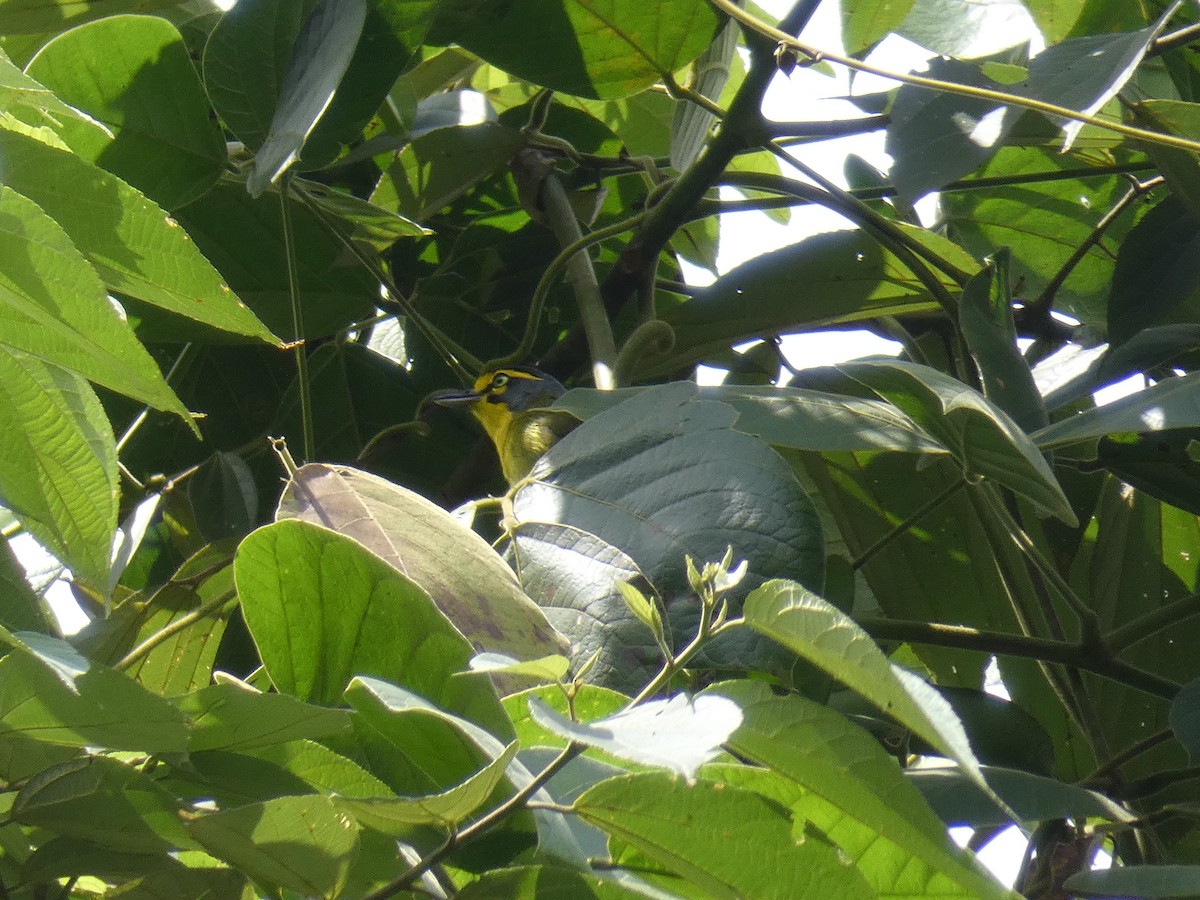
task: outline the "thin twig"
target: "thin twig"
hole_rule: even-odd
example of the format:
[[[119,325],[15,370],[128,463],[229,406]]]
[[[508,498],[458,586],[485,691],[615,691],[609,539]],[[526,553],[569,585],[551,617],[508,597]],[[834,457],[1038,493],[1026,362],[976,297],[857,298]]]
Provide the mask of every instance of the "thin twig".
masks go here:
[[[920,506],[864,550],[852,561],[851,568],[856,571],[861,568],[876,555],[907,532],[921,519],[949,499],[968,483],[964,479],[960,478]]]
[[[750,30],[791,49],[815,62],[828,61],[859,72],[876,75],[894,81],[941,92],[982,99],[999,104],[1033,110],[1052,116],[1080,122],[1152,143],[1200,153],[1200,142],[1168,134],[1146,130],[1028,97],[911,74],[903,74],[843,55],[820,50],[761,20],[737,6],[733,0],[708,0],[711,4],[738,21]]]
[[[236,591],[229,590],[174,620],[147,638],[126,654],[123,658],[113,665],[113,669],[122,670],[127,669],[167,640],[196,622],[217,611],[230,602],[236,597]]]

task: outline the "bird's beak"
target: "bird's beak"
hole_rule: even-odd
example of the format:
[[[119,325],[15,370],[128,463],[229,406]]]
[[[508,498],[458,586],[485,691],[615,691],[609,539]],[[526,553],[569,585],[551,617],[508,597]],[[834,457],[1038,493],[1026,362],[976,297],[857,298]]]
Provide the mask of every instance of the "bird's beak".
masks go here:
[[[432,406],[455,407],[462,407],[469,406],[477,401],[482,395],[474,390],[454,389],[446,389],[433,392],[423,399],[418,410],[417,418],[423,420],[427,418]]]

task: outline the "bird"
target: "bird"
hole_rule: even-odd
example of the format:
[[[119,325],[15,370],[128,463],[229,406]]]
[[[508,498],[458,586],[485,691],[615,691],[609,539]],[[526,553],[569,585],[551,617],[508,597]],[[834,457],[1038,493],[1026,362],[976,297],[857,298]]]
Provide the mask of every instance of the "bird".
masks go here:
[[[500,460],[502,473],[512,487],[528,474],[534,463],[558,441],[580,424],[578,419],[566,411],[547,409],[566,389],[558,380],[536,368],[521,366],[512,366],[487,371],[479,376],[470,390],[446,390],[434,392],[426,401],[445,407],[466,407],[481,424],[494,445]]]

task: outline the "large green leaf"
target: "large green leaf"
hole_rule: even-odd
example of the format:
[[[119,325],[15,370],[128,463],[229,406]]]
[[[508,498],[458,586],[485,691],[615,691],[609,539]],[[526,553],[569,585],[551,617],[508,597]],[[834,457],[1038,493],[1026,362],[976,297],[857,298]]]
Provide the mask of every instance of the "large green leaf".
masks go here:
[[[504,734],[511,728],[493,689],[486,679],[453,677],[466,669],[473,650],[417,584],[349,537],[294,519],[259,528],[241,543],[235,559],[235,577],[245,617],[268,674],[279,691],[322,705],[337,705],[352,676],[373,675],[392,680],[446,708]]]
[[[1093,440],[1107,435],[1128,432],[1148,433],[1200,426],[1200,415],[1197,411],[1197,393],[1200,389],[1200,373],[1193,373],[1176,378],[1167,378],[1147,388],[1112,402],[1065,418],[1034,433],[1031,438],[1043,450]]]
[[[977,169],[993,155],[1019,116],[1019,111],[988,100],[935,91],[912,85],[902,85],[890,111],[885,148],[894,161],[889,173],[901,199],[911,202]],[[927,77],[994,91],[1007,89],[986,75],[980,64],[945,58],[931,61]]]
[[[1200,309],[1200,218],[1175,196],[1168,196],[1141,219],[1122,243],[1117,257],[1108,304],[1108,330],[1112,344],[1120,344],[1134,338],[1147,326],[1177,322],[1194,323]]]
[[[732,599],[735,609],[744,592],[769,577],[791,577],[816,587],[823,583],[824,549],[819,520],[806,494],[781,458],[762,442],[731,427],[736,415],[731,407],[700,398],[696,386],[682,382],[647,390],[584,423],[543,456],[513,494],[513,556],[524,587],[547,611],[552,622],[572,640],[581,642],[583,654],[603,650],[594,675],[600,681],[635,689],[659,664],[651,634],[632,617],[612,582],[644,575],[661,595],[676,646],[681,647],[693,636],[700,611],[685,577],[685,555],[699,562],[719,560],[731,546],[736,559],[747,559],[750,575]],[[781,663],[769,647],[754,636],[736,633],[705,648],[705,664],[741,668]]]
[[[469,819],[489,798],[503,779],[506,769],[516,755],[517,744],[513,742],[498,756],[461,784],[441,793],[422,797],[401,797],[385,796],[362,798],[336,797],[335,804],[366,826],[399,837],[404,837],[412,826],[423,825],[454,827]]]
[[[226,148],[220,128],[210,118],[208,101],[179,32],[169,22],[156,16],[110,16],[63,33],[45,45],[27,67],[28,73],[56,92],[59,97],[103,123],[112,133],[111,140],[91,124],[66,119],[57,130],[75,153],[124,179],[166,209],[176,208],[200,195],[216,181],[226,163]]]
[[[859,872],[844,865],[836,851],[825,842],[811,839],[798,842],[793,836],[791,817],[783,806],[744,789],[700,781],[693,785],[662,774],[648,773],[609,779],[586,791],[574,804],[575,813],[621,841],[631,845],[701,889],[705,895],[733,900],[738,897],[826,900],[831,897],[873,898],[875,892]]]
[[[1129,822],[1134,818],[1129,811],[1104,795],[1073,784],[1019,770],[984,766],[984,772],[989,784],[1026,823],[1057,818],[1094,818],[1117,822]],[[905,778],[922,793],[925,799],[947,825],[980,827],[1006,824],[1008,820],[990,799],[960,772],[949,767],[906,770]]]
[[[764,584],[747,598],[744,615],[749,626],[768,635],[875,704],[949,759],[954,760],[981,789],[988,790],[962,724],[952,708],[930,685],[911,672],[889,662],[880,649],[854,621],[826,601],[796,583],[779,580]]]
[[[756,436],[772,446],[821,451],[848,451],[882,449],[911,453],[943,454],[948,452],[895,406],[879,401],[801,388],[728,384],[700,388],[700,397],[730,405],[738,414],[734,426],[739,431]],[[602,391],[579,388],[572,390],[554,402],[554,407],[565,409],[584,420],[644,390],[639,388]]]
[[[983,270],[972,277],[964,288],[960,301],[960,324],[972,356],[979,370],[984,396],[1010,416],[1027,433],[1048,424],[1046,411],[1028,363],[1020,352],[1013,315],[1008,251],[1000,250]]]
[[[576,870],[543,865],[510,867],[491,870],[459,891],[456,895],[463,900],[522,900],[529,897],[558,897],[576,900],[638,900],[647,896],[645,892],[632,887],[626,888],[610,879],[604,879]]]
[[[9,262],[0,273],[0,344],[35,355],[46,362],[69,369],[94,382],[160,409],[174,412],[190,423],[189,413],[162,378],[158,368],[106,295],[103,283],[60,226],[30,200],[0,184],[0,254]]]
[[[712,7],[700,0],[669,0],[648,4],[634,0],[519,0],[499,5],[486,0],[454,0],[442,4],[430,41],[456,42],[496,67],[528,81],[566,94],[605,99],[632,95],[686,65],[709,45],[722,22]]]
[[[942,196],[944,222],[949,226],[950,236],[981,258],[991,254],[1004,245],[1012,250],[1011,278],[1023,297],[1036,297],[1080,247],[1086,247],[1083,258],[1075,264],[1056,293],[1055,308],[1088,324],[1103,327],[1105,302],[1112,278],[1118,244],[1131,223],[1129,217],[1122,217],[1107,228],[1097,243],[1086,244],[1099,220],[1128,189],[1128,183],[1119,176],[1103,173],[1092,176],[1033,181],[975,191],[956,191]],[[977,174],[981,177],[1019,179],[1080,166],[1073,157],[1035,149],[1004,148]]]
[[[335,807],[330,798],[316,795],[280,798],[201,816],[190,820],[188,830],[211,853],[250,877],[257,883],[276,891],[280,888],[295,891],[305,896],[338,897],[359,847],[359,828]]]
[[[843,45],[849,54],[858,55],[869,50],[884,37],[898,28],[914,5],[914,0],[844,0],[840,4],[842,37]]]
[[[15,349],[0,347],[0,455],[0,498],[38,540],[81,579],[102,591],[107,588],[113,537],[117,523],[118,481],[116,451],[111,427],[94,392],[83,378]]]
[[[1191,558],[1200,542],[1200,518],[1108,478],[1071,572],[1072,585],[1095,613],[1104,632],[1135,624],[1144,616],[1162,615],[1163,609],[1194,596],[1200,585],[1196,566]],[[1170,727],[1170,704],[1166,699],[1087,675],[1093,693],[1104,698],[1096,713],[1113,749],[1121,749]],[[1191,649],[1200,638],[1200,618],[1180,614],[1149,630],[1141,639],[1121,649],[1121,660],[1173,682],[1189,682],[1197,670]],[[1184,761],[1180,746],[1172,744],[1139,756],[1121,769],[1127,773],[1148,775]]]
[[[1078,872],[1064,882],[1063,888],[1087,897],[1100,898],[1152,897],[1161,900],[1168,898],[1180,898],[1186,900],[1196,897],[1196,888],[1200,875],[1200,865],[1154,865],[1144,864],[1123,866],[1104,870]]]
[[[186,748],[187,732],[183,716],[170,702],[149,692],[121,673],[88,662],[64,642],[39,635],[22,634],[25,644],[0,660],[0,732],[24,734],[45,743],[80,748],[87,746],[155,753],[180,753]]]
[[[258,196],[269,184],[273,183],[297,160],[306,140],[329,105],[350,63],[367,14],[366,0],[321,0],[306,21],[296,40],[290,62],[282,81],[278,100],[267,136],[259,149],[247,180],[247,188],[252,196]]]
[[[110,290],[118,291],[175,315],[230,333],[276,343],[276,339],[236,296],[179,225],[161,209],[123,181],[75,155],[14,132],[0,129],[0,153],[5,161],[5,184],[32,200],[61,226],[74,244],[93,265]]]
[[[434,787],[451,788],[481,772],[491,762],[507,755],[509,747],[497,737],[498,731],[488,732],[471,722],[435,707],[409,691],[373,678],[356,678],[347,689],[346,698],[370,729],[383,738],[393,754],[398,752],[406,758],[401,765],[415,767],[415,773]],[[583,864],[585,856],[561,813],[542,809],[534,811],[541,851],[577,865]],[[529,789],[534,776],[518,759],[512,759],[504,770],[508,791]],[[529,799],[544,803],[553,801],[544,788],[538,788]],[[504,732],[504,740],[511,740],[511,730]]]
[[[307,464],[292,475],[280,501],[278,519],[298,519],[320,525],[357,540],[425,590],[440,609],[477,650],[496,651],[524,660],[568,652],[567,642],[551,626],[540,609],[525,595],[512,571],[484,540],[429,500],[372,474],[351,468]]]
[[[418,138],[408,145],[388,168],[370,198],[372,203],[417,222],[423,222],[483,179],[505,167],[523,141],[518,131],[493,123],[439,129]]]
[[[840,368],[843,373],[867,386],[902,410],[949,451],[962,468],[966,479],[987,478],[1029,499],[1040,508],[1072,525],[1077,523],[1076,516],[1048,463],[1030,439],[1005,412],[959,381],[934,369],[900,361],[848,363]]]
[[[323,738],[349,730],[348,715],[343,711],[309,705],[284,694],[262,693],[240,683],[225,682],[210,685],[173,700],[189,721],[188,749],[192,753],[211,750],[251,750],[298,740]]]
[[[827,708],[794,696],[779,696],[763,683],[727,682],[705,690],[734,700],[743,711],[743,721],[728,743],[738,755],[780,773],[804,787],[806,795],[792,810],[821,829],[851,857],[881,896],[934,894],[946,897],[1003,897],[1010,896],[967,855],[953,845],[944,827],[876,739]]]
[[[892,255],[861,231],[841,231],[811,237],[779,250],[761,255],[725,274],[712,285],[697,292],[690,301],[666,311],[662,318],[675,329],[675,347],[667,354],[646,360],[638,377],[672,372],[741,341],[756,337],[894,315],[931,312],[939,308],[918,279]]]
[[[180,804],[171,794],[133,766],[105,756],[85,756],[58,765],[29,779],[17,794],[11,813],[13,819],[59,833],[96,842],[119,851],[150,852],[192,846],[179,818]]]
[[[0,6],[0,34],[33,34],[37,35],[64,30],[96,18],[126,12],[152,12],[156,10],[178,5],[178,0],[83,0],[5,0]]]
[[[205,45],[203,61],[203,77],[206,90],[223,122],[239,140],[252,149],[258,149],[266,139],[291,56],[293,45],[307,15],[317,5],[317,0],[243,0],[224,13]]]
[[[642,765],[664,768],[692,782],[699,767],[717,757],[721,746],[742,721],[742,715],[737,705],[724,697],[708,696],[689,698],[682,693],[667,699],[649,701],[594,722],[578,722],[561,715],[533,696],[528,701],[533,721],[562,738],[591,746],[618,758]]]

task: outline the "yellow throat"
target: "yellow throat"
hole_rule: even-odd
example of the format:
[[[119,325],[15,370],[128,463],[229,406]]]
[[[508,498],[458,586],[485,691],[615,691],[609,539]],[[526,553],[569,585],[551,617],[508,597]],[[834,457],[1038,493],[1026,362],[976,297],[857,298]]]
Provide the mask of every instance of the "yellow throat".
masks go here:
[[[550,376],[533,368],[511,367],[486,372],[479,377],[470,391],[446,391],[432,396],[431,401],[446,406],[466,406],[481,424],[496,448],[506,480],[513,485],[525,476],[538,458],[580,423],[567,412],[544,409],[565,391],[563,385]]]

